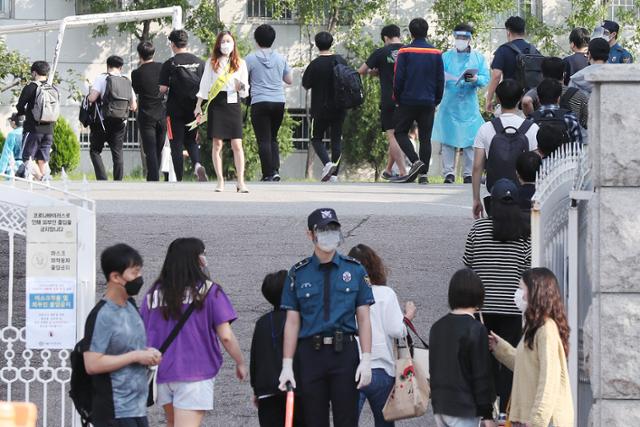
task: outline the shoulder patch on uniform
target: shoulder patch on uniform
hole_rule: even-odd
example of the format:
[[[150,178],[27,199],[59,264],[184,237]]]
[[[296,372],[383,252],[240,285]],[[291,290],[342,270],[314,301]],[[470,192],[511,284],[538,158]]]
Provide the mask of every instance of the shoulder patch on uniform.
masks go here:
[[[631,63],[631,57],[629,56],[627,56],[623,58],[623,63],[627,63],[627,64]]]
[[[297,263],[293,266],[294,270],[297,270],[305,266],[310,263],[311,258],[305,258]]]
[[[361,265],[360,261],[359,261],[356,259],[347,255],[341,255],[341,257],[345,260],[356,264]]]

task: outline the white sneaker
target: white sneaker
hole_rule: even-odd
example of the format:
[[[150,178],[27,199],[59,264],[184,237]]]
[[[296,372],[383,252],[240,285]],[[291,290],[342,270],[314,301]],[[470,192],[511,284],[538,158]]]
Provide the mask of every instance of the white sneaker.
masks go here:
[[[329,178],[329,182],[333,183],[337,183],[338,181],[338,177],[334,175],[331,175],[330,180]]]
[[[28,160],[27,162],[26,169],[26,178],[29,180],[34,180],[38,181],[42,179],[42,175],[41,174],[38,166],[36,162],[32,160]]]
[[[328,163],[324,165],[322,172],[321,179],[322,183],[327,181],[332,177],[335,172],[337,168],[337,164],[330,162],[328,162]]]

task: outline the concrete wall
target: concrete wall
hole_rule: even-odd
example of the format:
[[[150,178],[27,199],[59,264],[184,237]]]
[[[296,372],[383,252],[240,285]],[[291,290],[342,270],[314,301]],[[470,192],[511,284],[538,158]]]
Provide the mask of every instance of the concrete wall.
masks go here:
[[[636,107],[636,100],[640,98],[640,65],[608,65],[593,73],[589,78],[596,84],[590,102],[590,135],[595,197],[589,202],[591,250],[590,273],[593,290],[593,301],[588,320],[590,347],[589,359],[591,383],[595,402],[591,415],[592,425],[596,427],[616,427],[640,425],[640,269],[638,263],[640,256],[640,154],[637,138],[637,126],[640,121],[640,111]]]

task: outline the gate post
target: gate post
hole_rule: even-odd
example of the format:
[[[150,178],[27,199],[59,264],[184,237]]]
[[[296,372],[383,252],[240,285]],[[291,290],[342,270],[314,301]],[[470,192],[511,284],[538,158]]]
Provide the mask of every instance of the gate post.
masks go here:
[[[595,196],[587,205],[590,219],[589,230],[591,242],[588,258],[593,294],[590,318],[591,335],[593,340],[587,357],[591,367],[590,374],[594,399],[591,420],[594,427],[613,427],[640,424],[640,311],[640,215],[637,210],[640,205],[640,152],[637,139],[640,114],[637,102],[640,97],[640,64],[628,65],[602,65],[586,78],[595,85],[590,100],[589,135]]]

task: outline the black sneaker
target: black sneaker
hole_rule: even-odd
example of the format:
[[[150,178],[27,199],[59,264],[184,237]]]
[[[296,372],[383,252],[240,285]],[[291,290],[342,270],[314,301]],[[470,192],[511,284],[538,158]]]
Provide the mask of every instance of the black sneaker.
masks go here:
[[[447,174],[444,180],[445,185],[446,184],[451,184],[455,182],[455,176],[452,174]]]
[[[418,183],[421,184],[425,185],[429,183],[428,176],[425,174],[420,174],[418,178]]]
[[[383,179],[390,180],[395,178],[399,176],[395,174],[391,174],[386,171],[383,171],[382,175],[381,175]]]
[[[274,181],[274,177],[272,176],[263,176],[261,180],[261,182],[270,182]]]
[[[410,183],[415,181],[419,174],[425,170],[425,165],[422,161],[418,160],[413,163],[407,175],[391,179],[390,181],[396,183]]]
[[[472,182],[472,177],[470,176],[465,176],[463,179],[463,183],[466,184],[471,184]]]
[[[272,177],[272,181],[277,182],[279,182],[281,179],[280,175],[276,172]]]

